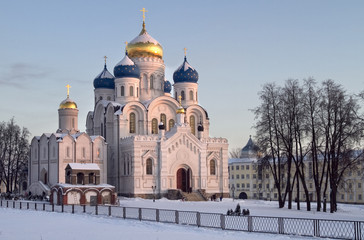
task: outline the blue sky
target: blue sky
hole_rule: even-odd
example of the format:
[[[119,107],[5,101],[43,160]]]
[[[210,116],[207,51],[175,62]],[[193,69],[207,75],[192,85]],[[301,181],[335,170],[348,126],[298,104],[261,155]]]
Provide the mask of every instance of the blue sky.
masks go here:
[[[44,132],[54,132],[58,127],[58,105],[66,96],[66,85],[71,84],[70,96],[79,106],[79,129],[84,131],[87,112],[93,109],[93,79],[102,71],[104,62],[103,56],[108,56],[108,68],[111,73],[113,68],[124,55],[125,41],[131,41],[141,30],[142,14],[139,10],[146,7],[146,30],[163,46],[167,80],[171,81],[174,70],[182,63],[184,55],[183,48],[187,47],[188,62],[199,72],[199,102],[208,111],[210,118],[210,136],[228,138],[231,148],[244,147],[250,135],[254,135],[254,115],[249,111],[259,104],[258,93],[267,81],[282,84],[289,78],[302,79],[312,77],[319,81],[332,79],[341,84],[352,94],[364,90],[364,1],[307,0],[303,1],[243,1],[84,1],[10,1],[2,0],[0,4],[0,121],[7,121],[13,116],[19,125],[27,127],[33,135],[40,135]]]

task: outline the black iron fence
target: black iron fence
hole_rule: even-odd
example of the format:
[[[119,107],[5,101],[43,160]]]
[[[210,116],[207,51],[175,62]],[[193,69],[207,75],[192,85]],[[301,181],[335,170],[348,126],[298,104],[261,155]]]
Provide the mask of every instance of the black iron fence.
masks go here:
[[[275,217],[253,216],[236,216],[214,213],[204,213],[192,211],[181,211],[162,209],[127,207],[100,205],[93,206],[87,205],[53,205],[46,203],[29,202],[5,200],[0,200],[0,207],[6,208],[27,209],[39,211],[58,212],[62,212],[78,214],[86,214],[110,216],[127,219],[133,219],[143,221],[149,221],[187,225],[210,228],[217,228],[225,230],[229,230],[278,234],[286,234],[315,237],[342,239],[351,239],[364,240],[364,221],[353,221],[337,220],[315,219]]]

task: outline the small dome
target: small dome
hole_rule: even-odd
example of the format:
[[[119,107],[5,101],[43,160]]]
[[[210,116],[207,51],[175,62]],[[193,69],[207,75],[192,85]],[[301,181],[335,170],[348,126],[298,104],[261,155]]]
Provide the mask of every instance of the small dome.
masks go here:
[[[241,151],[240,158],[253,157],[257,155],[259,151],[259,147],[256,145],[254,143],[251,137],[252,136],[250,136],[247,144],[243,147]]]
[[[152,37],[148,34],[145,28],[145,24],[143,21],[143,28],[139,35],[135,38],[129,43],[128,43],[126,48],[131,58],[148,57],[154,57],[162,59],[163,57],[163,49],[159,42]]]
[[[72,100],[68,97],[60,103],[59,108],[60,109],[77,109],[77,104]]]
[[[167,80],[165,80],[164,83],[164,93],[170,93],[172,88],[172,87],[171,83]]]
[[[140,76],[140,71],[138,66],[129,58],[127,50],[125,56],[114,68],[114,76],[117,78],[130,77],[135,78],[139,78]]]
[[[95,89],[100,88],[114,89],[115,88],[114,77],[107,69],[106,64],[105,65],[103,71],[95,78],[93,84]]]
[[[185,114],[185,109],[184,108],[180,106],[176,111],[177,114]]]
[[[197,83],[198,79],[198,72],[187,62],[187,58],[185,56],[183,64],[174,72],[173,77],[174,83],[184,82],[188,82]]]

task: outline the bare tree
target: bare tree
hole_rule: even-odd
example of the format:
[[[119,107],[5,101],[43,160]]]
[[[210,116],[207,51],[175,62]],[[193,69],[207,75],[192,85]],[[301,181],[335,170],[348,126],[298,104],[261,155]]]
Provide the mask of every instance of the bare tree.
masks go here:
[[[240,158],[241,150],[242,149],[236,148],[232,149],[229,153],[229,157],[233,159],[234,158]]]
[[[26,167],[28,162],[29,144],[28,142],[29,132],[26,128],[21,129],[18,125],[15,124],[14,117],[9,122],[5,123],[3,121],[0,125],[0,173],[1,181],[5,183],[7,192],[12,192],[18,190],[19,182],[19,178],[21,171]]]

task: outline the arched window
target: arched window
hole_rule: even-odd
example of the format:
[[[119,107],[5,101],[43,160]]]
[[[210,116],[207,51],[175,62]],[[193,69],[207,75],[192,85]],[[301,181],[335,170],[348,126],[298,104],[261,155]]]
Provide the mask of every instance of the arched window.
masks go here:
[[[124,96],[124,86],[121,86],[120,91],[121,96]]]
[[[84,183],[84,174],[82,173],[77,173],[77,184],[79,184],[83,185]]]
[[[136,124],[135,113],[130,113],[129,120],[129,133],[136,133]]]
[[[65,182],[69,184],[71,184],[71,171],[67,171]]]
[[[103,100],[103,97],[101,96],[100,95],[99,100]]]
[[[215,160],[210,160],[210,175],[216,175],[216,165]]]
[[[150,78],[150,89],[153,89],[154,87],[154,75],[151,75]]]
[[[158,120],[155,118],[153,118],[152,121],[152,134],[158,134]]]
[[[170,119],[169,122],[169,127],[168,131],[169,131],[174,127],[175,123],[174,119]]]
[[[148,158],[150,159],[147,159],[146,164],[146,173],[147,175],[151,175],[153,174],[153,170],[152,166],[153,167],[152,163],[152,159]]]
[[[167,126],[166,115],[162,113],[160,116],[160,121],[163,122],[164,126],[166,127]]]
[[[134,90],[133,86],[130,86],[130,96],[134,96]]]
[[[185,92],[183,91],[181,91],[181,100],[185,100]]]
[[[193,100],[193,92],[192,89],[189,93],[189,97],[190,99],[188,100]]]
[[[95,184],[96,183],[95,178],[95,174],[94,173],[90,173],[89,176],[89,184]]]
[[[193,115],[190,116],[190,122],[191,132],[194,136],[195,134],[195,116]]]

